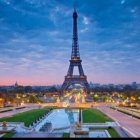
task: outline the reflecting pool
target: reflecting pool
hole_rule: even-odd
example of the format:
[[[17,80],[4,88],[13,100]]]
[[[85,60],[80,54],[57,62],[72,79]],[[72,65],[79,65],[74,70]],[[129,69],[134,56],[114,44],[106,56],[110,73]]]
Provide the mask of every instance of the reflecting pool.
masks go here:
[[[67,109],[55,109],[50,112],[50,114],[49,114],[37,125],[35,129],[37,130],[35,131],[51,132],[51,133],[55,132],[70,133],[70,125],[73,124],[79,120],[79,109],[71,109],[65,108]],[[110,136],[107,130],[89,130],[89,128],[83,127],[82,127],[81,131],[85,130],[88,131],[88,134],[84,134],[84,135],[79,134],[77,135],[76,133],[75,137],[81,138],[85,137],[94,138],[105,138],[110,137]],[[78,130],[79,132],[79,129]]]
[[[78,122],[79,110],[77,109],[53,109],[55,110],[51,110],[53,111],[47,116],[46,117],[42,122],[38,124],[39,125],[35,127],[36,131],[38,131],[47,123],[51,123],[52,125],[52,129],[65,128],[66,126],[66,129],[64,130],[67,130],[62,132],[69,132],[69,129],[67,127],[76,122],[77,120]]]
[[[96,131],[89,131],[89,134],[87,135],[75,135],[76,138],[87,138],[85,137],[92,138],[107,138],[111,136],[105,132],[107,131],[101,130],[97,131],[99,130]]]

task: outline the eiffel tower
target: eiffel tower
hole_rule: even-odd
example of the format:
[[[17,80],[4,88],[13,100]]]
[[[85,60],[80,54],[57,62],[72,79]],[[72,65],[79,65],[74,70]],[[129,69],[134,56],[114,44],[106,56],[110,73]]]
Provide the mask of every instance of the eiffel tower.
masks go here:
[[[66,89],[67,90],[69,86],[75,84],[79,84],[83,86],[85,91],[88,93],[89,93],[89,85],[87,81],[87,77],[84,73],[81,62],[83,61],[80,58],[79,48],[78,43],[78,36],[77,25],[77,21],[78,15],[75,9],[74,8],[73,17],[73,35],[72,50],[71,56],[70,63],[67,75],[66,74],[65,79],[62,85],[61,90],[62,95]],[[79,73],[79,75],[73,75],[73,73],[74,67],[78,67]]]

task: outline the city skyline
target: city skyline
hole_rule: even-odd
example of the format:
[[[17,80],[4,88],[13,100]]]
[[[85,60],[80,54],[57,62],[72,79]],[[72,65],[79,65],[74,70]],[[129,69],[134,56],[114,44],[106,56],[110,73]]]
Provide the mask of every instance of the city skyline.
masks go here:
[[[88,78],[88,82],[92,81],[92,82],[104,84],[108,83],[121,84],[131,83],[135,81],[140,84],[140,78],[137,76],[140,75],[140,50],[139,46],[140,42],[139,38],[140,30],[140,16],[139,18],[140,10],[140,0],[120,0],[116,1],[112,0],[103,1],[94,0],[84,1],[72,0],[68,2],[62,0],[58,2],[58,0],[49,0],[45,1],[27,0],[19,1],[13,0],[0,0],[0,24],[2,28],[0,28],[0,85],[10,85],[18,81],[19,84],[24,85],[43,85],[62,84],[68,68],[72,44],[72,20],[73,6],[75,6],[78,12],[78,31],[80,55],[81,55],[83,68]]]
[[[25,84],[20,83],[17,81],[15,81],[15,83],[8,84],[4,85],[0,85],[0,87],[3,86],[15,86],[16,83],[18,86],[60,86],[63,84],[61,83],[59,84],[55,83],[57,84],[52,83],[54,84],[47,84],[41,85],[37,84],[39,85],[33,84],[29,84],[23,85]],[[99,83],[95,81],[96,82],[92,81],[89,81],[89,86],[91,84],[95,85],[99,84],[100,86],[107,85],[109,86],[111,84],[112,85],[113,84],[114,86],[117,85],[132,85],[134,83],[138,85],[140,85],[140,83],[139,83],[135,81],[130,82],[130,83]],[[76,84],[79,85],[81,84]]]

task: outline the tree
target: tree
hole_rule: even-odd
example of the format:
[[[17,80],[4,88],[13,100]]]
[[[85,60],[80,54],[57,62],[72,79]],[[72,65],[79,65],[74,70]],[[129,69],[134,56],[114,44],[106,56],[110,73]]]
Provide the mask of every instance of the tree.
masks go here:
[[[32,87],[30,86],[25,86],[24,89],[25,93],[30,92],[32,92]]]
[[[57,88],[54,86],[53,86],[49,88],[49,92],[57,92]]]
[[[99,100],[99,98],[98,94],[94,94],[93,97],[94,100],[97,101]]]
[[[22,86],[17,86],[15,89],[15,93],[24,93],[25,91],[24,92],[24,87]]]
[[[42,102],[44,101],[40,99],[35,96],[31,95],[29,97],[29,102],[31,103],[35,103]]]
[[[133,88],[129,85],[125,85],[123,91],[127,91],[128,92],[133,91]]]

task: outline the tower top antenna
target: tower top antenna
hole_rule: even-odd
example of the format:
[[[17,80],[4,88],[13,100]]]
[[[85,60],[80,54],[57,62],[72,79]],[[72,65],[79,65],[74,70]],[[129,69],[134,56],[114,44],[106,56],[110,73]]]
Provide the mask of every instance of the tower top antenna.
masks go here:
[[[73,6],[74,12],[76,12],[76,3],[74,3]]]
[[[74,8],[73,17],[76,17],[77,19],[78,16],[75,6]]]

